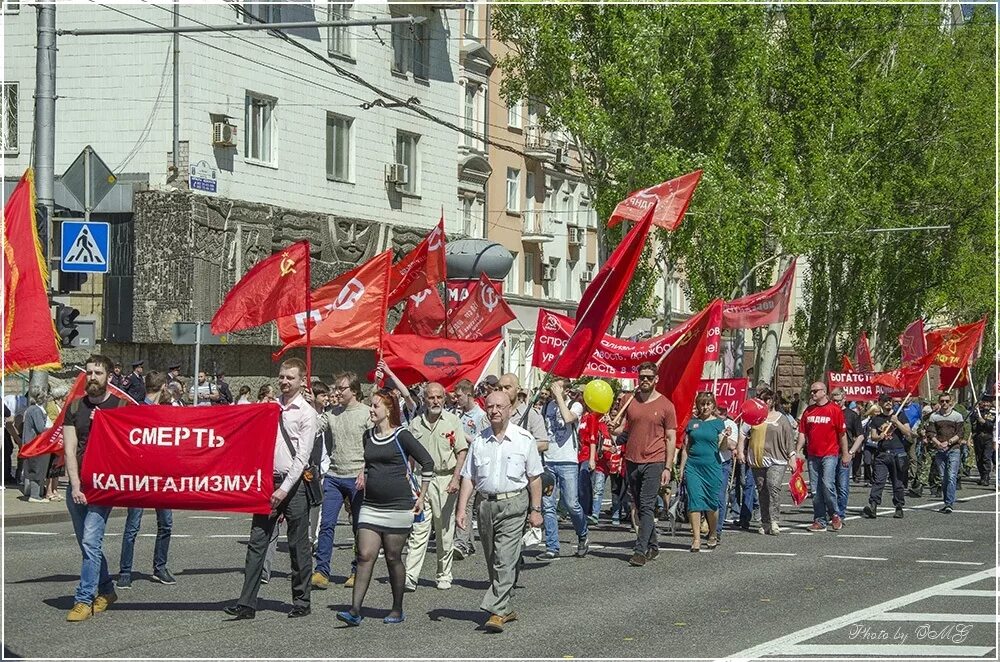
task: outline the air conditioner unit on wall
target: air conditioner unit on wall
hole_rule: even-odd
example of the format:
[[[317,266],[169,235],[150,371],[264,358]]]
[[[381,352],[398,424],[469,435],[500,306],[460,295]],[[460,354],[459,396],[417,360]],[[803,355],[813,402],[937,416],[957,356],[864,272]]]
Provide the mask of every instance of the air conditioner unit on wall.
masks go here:
[[[554,281],[556,278],[556,270],[555,266],[551,265],[543,265],[542,272],[541,276],[543,281]]]
[[[581,277],[581,282],[588,283],[592,281],[594,276],[594,265],[588,265],[583,271]]]
[[[236,146],[237,132],[237,127],[225,122],[214,122],[212,140],[214,146],[227,147],[231,147]]]
[[[583,244],[584,240],[584,231],[582,228],[570,226],[568,229],[568,242],[570,246],[579,246]]]
[[[386,165],[386,182],[399,186],[404,186],[408,184],[408,166],[404,164],[396,163]]]

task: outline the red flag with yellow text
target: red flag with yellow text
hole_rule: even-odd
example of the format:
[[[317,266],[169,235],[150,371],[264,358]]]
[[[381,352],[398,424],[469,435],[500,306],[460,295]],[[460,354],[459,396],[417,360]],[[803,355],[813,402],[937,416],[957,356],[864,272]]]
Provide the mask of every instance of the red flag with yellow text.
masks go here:
[[[60,365],[59,345],[48,299],[48,274],[36,226],[33,170],[29,168],[11,194],[4,208],[4,288],[3,374],[35,368],[54,368]]]
[[[651,224],[671,232],[679,226],[689,205],[702,174],[702,170],[698,170],[645,189],[634,191],[628,197],[617,204],[608,222],[608,228],[613,227],[624,220],[640,222],[648,209],[655,208]]]
[[[981,343],[987,320],[983,319],[969,324],[943,328],[931,331],[926,334],[927,345],[935,348],[934,364],[942,367],[963,370],[968,364]]]
[[[390,282],[389,307],[394,306],[408,296],[415,294],[444,281],[446,277],[444,218],[442,214],[439,222],[417,246],[392,267]]]
[[[224,301],[213,317],[211,324],[211,333],[218,335],[259,326],[271,321],[306,309],[306,297],[309,286],[309,241],[300,241],[259,262],[246,273],[226,295]]]

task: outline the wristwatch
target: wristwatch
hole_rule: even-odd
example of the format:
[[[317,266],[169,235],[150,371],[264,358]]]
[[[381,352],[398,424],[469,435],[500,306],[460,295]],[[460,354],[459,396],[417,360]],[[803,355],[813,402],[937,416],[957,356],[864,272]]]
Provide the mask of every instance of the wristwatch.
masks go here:
[[[542,513],[542,508],[540,507],[531,507],[530,506],[529,511],[532,512]]]

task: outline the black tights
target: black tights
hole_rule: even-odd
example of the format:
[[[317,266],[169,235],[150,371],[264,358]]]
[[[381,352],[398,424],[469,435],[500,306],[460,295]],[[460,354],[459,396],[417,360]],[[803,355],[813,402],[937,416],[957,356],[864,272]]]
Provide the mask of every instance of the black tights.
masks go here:
[[[355,615],[360,614],[362,603],[369,587],[374,567],[380,548],[384,550],[386,563],[388,569],[393,601],[391,616],[398,616],[402,614],[402,606],[405,578],[405,567],[402,560],[402,551],[409,533],[381,533],[365,528],[359,528],[357,532],[357,570],[353,589],[351,613]]]

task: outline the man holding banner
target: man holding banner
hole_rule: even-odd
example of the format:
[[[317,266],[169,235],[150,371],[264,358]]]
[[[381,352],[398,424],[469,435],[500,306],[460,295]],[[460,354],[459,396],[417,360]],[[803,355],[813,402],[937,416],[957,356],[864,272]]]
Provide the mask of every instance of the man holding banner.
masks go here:
[[[278,379],[281,395],[278,401],[281,411],[274,449],[273,479],[274,491],[270,499],[272,511],[269,515],[254,514],[245,564],[243,589],[236,605],[225,608],[225,612],[236,620],[254,619],[258,592],[268,545],[279,517],[283,517],[287,524],[287,537],[291,561],[293,609],[288,613],[289,619],[310,615],[310,579],[312,571],[312,553],[309,537],[309,506],[303,481],[303,473],[310,458],[318,427],[318,416],[315,410],[303,397],[303,387],[306,377],[306,364],[296,357],[281,362]]]
[[[112,370],[111,360],[104,355],[91,355],[86,362],[86,396],[70,403],[64,424],[63,437],[66,469],[69,480],[69,487],[66,501],[78,543],[83,554],[80,581],[76,589],[73,606],[67,616],[67,621],[76,622],[86,620],[94,614],[104,612],[117,598],[102,547],[107,520],[112,509],[108,506],[89,505],[81,487],[80,472],[95,412],[99,409],[111,409],[128,404],[108,391],[108,380]]]

